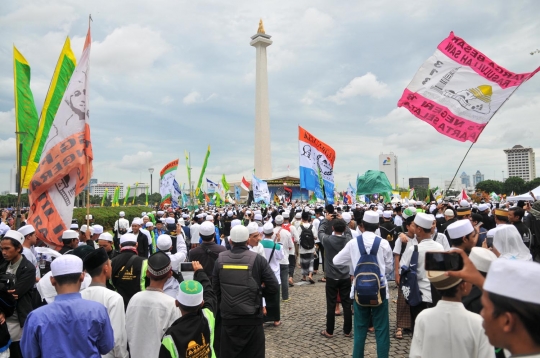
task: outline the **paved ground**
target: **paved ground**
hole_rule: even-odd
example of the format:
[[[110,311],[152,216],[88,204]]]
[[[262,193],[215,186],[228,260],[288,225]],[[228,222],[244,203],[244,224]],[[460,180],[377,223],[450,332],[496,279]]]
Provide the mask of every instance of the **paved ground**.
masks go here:
[[[266,357],[270,358],[297,357],[322,357],[326,356],[339,358],[352,356],[353,339],[344,337],[342,333],[343,321],[343,316],[336,317],[334,338],[328,339],[321,336],[319,332],[325,328],[326,319],[325,284],[318,282],[316,284],[298,285],[290,289],[290,302],[282,303],[281,308],[282,326],[274,327],[270,325],[265,325],[266,343]],[[397,298],[397,288],[392,281],[389,286],[391,290],[390,309],[390,326],[391,338],[390,357],[395,358],[408,357],[411,336],[410,332],[404,332],[404,339],[398,340],[393,337],[395,330],[396,304],[392,300]],[[376,354],[375,333],[368,333],[364,357],[375,358]],[[299,268],[295,272],[295,282],[300,282]],[[314,276],[316,280],[321,279],[321,274]]]

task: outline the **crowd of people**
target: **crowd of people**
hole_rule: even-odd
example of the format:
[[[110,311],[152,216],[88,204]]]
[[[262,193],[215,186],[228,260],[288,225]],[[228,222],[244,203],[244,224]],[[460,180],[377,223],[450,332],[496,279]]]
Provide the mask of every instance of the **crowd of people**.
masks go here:
[[[324,283],[326,299],[326,326],[319,331],[324,340],[336,336],[336,316],[343,315],[343,326],[338,330],[353,343],[353,357],[363,357],[368,331],[375,334],[378,357],[389,357],[390,339],[402,339],[406,331],[413,333],[409,357],[540,357],[540,286],[533,283],[540,267],[540,202],[510,204],[437,201],[429,203],[411,201],[401,204],[383,204],[327,205],[292,202],[279,205],[231,205],[223,208],[202,207],[194,211],[182,208],[153,211],[128,220],[121,211],[110,233],[90,216],[91,225],[72,224],[62,235],[63,247],[49,247],[37,237],[34,227],[22,217],[18,228],[12,212],[3,209],[0,225],[2,260],[0,264],[0,357],[265,357],[265,325],[279,327],[283,322],[281,307],[289,301],[296,270],[305,284]],[[390,332],[390,299],[396,299],[396,331]],[[389,285],[393,280],[398,287],[398,296],[393,298]],[[444,265],[428,271],[426,265]],[[430,262],[434,256],[444,261]]]

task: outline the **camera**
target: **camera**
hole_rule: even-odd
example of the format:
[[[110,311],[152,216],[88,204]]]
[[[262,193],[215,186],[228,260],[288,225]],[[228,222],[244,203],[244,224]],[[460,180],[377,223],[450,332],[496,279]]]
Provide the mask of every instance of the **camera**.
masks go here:
[[[7,273],[5,274],[1,274],[0,277],[0,291],[4,291],[13,290],[15,286],[15,275]]]

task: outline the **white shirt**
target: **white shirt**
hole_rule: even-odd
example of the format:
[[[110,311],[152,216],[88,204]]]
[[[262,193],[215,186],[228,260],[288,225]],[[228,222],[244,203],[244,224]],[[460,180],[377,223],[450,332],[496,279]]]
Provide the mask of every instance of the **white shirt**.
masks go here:
[[[400,238],[398,238],[395,243],[395,244],[393,252],[396,255],[400,255],[401,253],[403,243],[402,243]],[[418,244],[416,237],[410,238],[407,236],[408,241],[406,244],[405,250],[404,253],[410,247]]]
[[[22,253],[26,258],[29,261],[33,264],[36,270],[36,278],[40,278],[41,276],[39,265],[39,263],[37,260],[35,255],[30,248],[23,247],[23,251]]]
[[[166,330],[181,316],[180,311],[175,305],[175,299],[162,292],[146,290],[136,293],[131,299],[128,305],[126,313],[126,331],[131,354],[131,358],[139,358],[158,357],[161,344],[161,340]]]
[[[248,245],[250,251],[254,252],[263,257],[266,259],[265,251],[262,245],[260,244],[259,244],[255,246]]]
[[[273,245],[268,245],[267,242],[274,244],[274,242],[272,239],[264,238],[258,246],[263,246],[265,253],[265,257],[279,284],[281,284],[280,267],[280,261],[284,256],[283,250],[278,243],[274,251]],[[269,261],[271,255],[273,250],[274,252],[271,260]],[[264,246],[265,244],[272,247],[269,248]]]
[[[444,247],[444,251],[448,251],[451,248],[448,242],[446,235],[440,233],[436,233],[436,237],[433,239]]]
[[[115,223],[114,227],[114,231],[118,231],[120,227],[120,229],[128,230],[130,227],[129,222],[128,220],[124,218],[119,218]]]
[[[125,327],[125,320],[124,301],[121,295],[114,291],[108,289],[102,286],[90,286],[81,292],[82,298],[85,299],[101,303],[106,307],[110,320],[114,335],[114,348],[108,354],[101,356],[107,358],[128,358],[129,354],[127,350],[127,335]]]
[[[399,226],[401,226],[403,224],[403,220],[401,216],[397,215],[394,218],[394,225]]]
[[[309,228],[310,224],[312,226],[312,230],[314,237],[315,240],[318,240],[318,234],[317,230],[314,225],[313,225],[309,223],[302,223],[302,224],[305,228]],[[315,248],[314,246],[311,250],[305,249],[300,245],[299,245],[299,254],[315,253]],[[297,237],[297,242],[300,244],[300,237],[302,232],[302,228],[298,227],[296,231]]]
[[[294,255],[295,251],[294,244],[292,240],[292,236],[290,232],[286,230],[279,226],[274,228],[274,235],[277,235],[278,231],[280,234],[280,240],[279,242],[282,246],[283,254],[283,258],[279,261],[280,265],[289,265],[289,255]],[[276,241],[277,243],[277,238]]]
[[[495,357],[494,347],[489,342],[482,325],[483,320],[480,315],[467,311],[461,302],[453,302],[440,300],[435,307],[423,310],[416,318],[415,328],[410,349],[410,358],[430,357],[445,358],[490,358]]]
[[[198,244],[199,242],[200,235],[199,232],[200,228],[200,224],[196,223],[190,226],[190,230],[191,240],[194,244]]]
[[[334,258],[333,261],[334,265],[348,265],[349,267],[350,275],[354,275],[355,268],[361,256],[359,251],[357,239],[351,239],[345,246]],[[386,272],[392,272],[393,259],[392,250],[387,240],[381,239],[381,240],[377,254],[377,260],[383,281],[385,281],[380,283],[383,284],[387,287],[386,276]],[[375,240],[376,235],[372,232],[365,231],[362,235],[362,237],[366,251],[369,253]],[[351,290],[351,298],[353,298],[355,284],[353,282]],[[389,288],[386,291],[386,298],[389,299]]]
[[[421,241],[418,245],[418,259],[417,272],[418,284],[422,297],[422,302],[432,302],[431,289],[431,285],[429,280],[426,276],[425,265],[425,252],[430,251],[445,251],[442,245],[429,238],[428,238]],[[413,244],[402,255],[400,263],[400,267],[404,266],[409,267],[411,257],[414,250]]]

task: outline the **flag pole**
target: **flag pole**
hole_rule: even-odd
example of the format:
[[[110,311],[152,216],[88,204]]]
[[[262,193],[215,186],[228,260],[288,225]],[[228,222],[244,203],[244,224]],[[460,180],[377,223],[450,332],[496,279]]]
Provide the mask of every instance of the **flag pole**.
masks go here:
[[[90,240],[90,228],[89,230],[90,224],[90,187],[89,189],[90,182],[90,178],[89,161],[88,156],[85,152],[86,169],[87,181],[87,190],[86,217],[86,221],[87,229],[85,233],[87,241]],[[90,13],[89,15],[88,24],[89,31],[90,31],[92,18]]]

